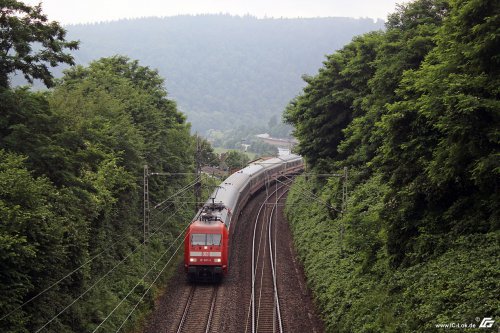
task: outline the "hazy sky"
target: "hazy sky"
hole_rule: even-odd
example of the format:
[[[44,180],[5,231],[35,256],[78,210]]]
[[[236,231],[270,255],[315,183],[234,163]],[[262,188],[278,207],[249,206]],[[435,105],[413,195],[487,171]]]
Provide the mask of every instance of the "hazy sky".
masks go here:
[[[42,0],[42,8],[51,20],[55,20],[65,24],[115,20],[122,18],[129,18],[151,16],[171,16],[181,14],[226,13],[237,15],[249,14],[259,17],[322,17],[333,16],[386,18],[387,14],[394,11],[395,5],[404,1],[398,0],[138,0]],[[24,0],[23,2],[31,4],[38,4],[41,0]]]

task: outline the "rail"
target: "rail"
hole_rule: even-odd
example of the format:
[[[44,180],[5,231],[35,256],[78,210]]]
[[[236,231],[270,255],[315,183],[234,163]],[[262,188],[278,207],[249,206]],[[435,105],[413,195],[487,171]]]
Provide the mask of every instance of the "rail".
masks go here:
[[[266,198],[260,207],[255,220],[252,245],[252,280],[251,305],[251,332],[276,332],[276,328],[281,333],[283,332],[283,328],[276,275],[276,243],[274,246],[275,253],[273,257],[273,245],[271,232],[273,223],[272,221],[274,212],[278,202],[287,191],[286,189],[283,193],[279,194],[280,190],[286,187],[285,184],[276,185],[276,189],[270,194]],[[271,210],[268,218],[264,215],[261,224],[259,222],[263,208],[268,206],[268,202],[273,196],[276,198]],[[257,281],[257,270],[260,266],[261,270],[260,281]],[[257,229],[260,224],[261,230],[257,245]],[[268,250],[270,254],[267,254],[266,246],[261,244],[263,241],[269,244]],[[266,262],[267,258],[271,269],[266,269]],[[268,238],[265,237],[265,228],[267,228]],[[272,318],[268,318],[271,311],[272,313]],[[257,298],[257,290],[258,292],[258,301]]]

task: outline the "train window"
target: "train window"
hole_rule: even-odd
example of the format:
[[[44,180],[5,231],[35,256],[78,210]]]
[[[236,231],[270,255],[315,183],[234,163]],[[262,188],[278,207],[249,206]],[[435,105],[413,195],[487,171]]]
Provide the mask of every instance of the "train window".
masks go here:
[[[205,245],[220,245],[222,237],[222,235],[220,234],[207,234],[207,244]]]
[[[206,239],[206,234],[192,234],[191,237],[191,244],[194,245],[205,245]]]
[[[198,246],[208,246],[217,245],[217,246],[221,244],[222,235],[220,234],[192,234],[191,237],[191,245]]]

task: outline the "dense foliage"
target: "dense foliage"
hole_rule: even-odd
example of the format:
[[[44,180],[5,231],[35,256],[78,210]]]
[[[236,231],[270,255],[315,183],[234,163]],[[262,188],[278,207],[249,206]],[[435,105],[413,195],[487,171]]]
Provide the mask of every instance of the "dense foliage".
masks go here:
[[[0,87],[7,87],[9,83],[9,76],[17,71],[21,72],[26,80],[33,83],[33,79],[39,79],[47,86],[52,86],[53,80],[49,67],[54,67],[62,63],[73,65],[75,61],[69,51],[77,49],[78,41],[65,41],[66,31],[56,22],[51,22],[42,11],[41,5],[31,7],[17,0],[0,0]]]
[[[318,297],[330,331],[349,332],[353,329],[370,332],[437,330],[435,324],[451,322],[475,322],[476,317],[498,317],[500,232],[499,227],[500,215],[499,170],[500,79],[499,36],[500,8],[498,2],[483,0],[419,0],[399,7],[388,19],[385,31],[362,35],[328,58],[316,76],[306,78],[304,93],[292,101],[285,112],[285,119],[295,126],[295,133],[300,141],[297,151],[306,158],[313,172],[334,173],[344,167],[349,167],[349,199],[346,214],[335,214],[318,205],[311,215],[310,202],[298,186],[290,198],[288,211],[312,287]],[[341,207],[341,181],[317,178],[312,190],[334,206]],[[319,252],[305,244],[318,244]]]
[[[222,169],[226,169],[231,173],[243,168],[248,164],[250,160],[246,154],[242,152],[232,150],[225,153],[221,154],[222,165]]]
[[[344,45],[355,35],[383,28],[383,22],[370,19],[336,18],[294,19],[259,19],[249,16],[241,17],[226,15],[200,15],[124,20],[91,24],[66,26],[69,38],[80,40],[81,48],[74,53],[77,64],[86,65],[97,58],[123,54],[159,70],[160,75],[166,78],[170,94],[179,104],[179,109],[186,113],[194,129],[205,136],[207,129],[226,130],[241,126],[249,127],[266,125],[272,115],[278,116],[289,100],[298,93],[303,86],[300,77],[305,73],[312,73],[320,64],[325,54]]]
[[[114,331],[123,324],[128,328],[136,326],[151,307],[158,287],[168,274],[160,274],[163,270],[170,271],[176,265],[164,266],[174,253],[182,238],[175,243],[175,239],[192,217],[194,206],[188,207],[175,193],[188,184],[194,185],[194,177],[184,175],[194,169],[195,142],[185,118],[168,97],[158,72],[124,57],[116,56],[95,61],[86,67],[70,68],[50,92],[33,92],[25,88],[0,87],[0,332],[34,332],[42,328],[44,332],[90,332],[100,325],[100,332]],[[149,233],[143,234],[142,203],[143,167],[146,163],[152,171],[172,173],[182,172],[184,176],[149,177],[150,200],[153,208]],[[25,20],[30,25],[25,35],[18,35],[15,41],[32,47],[34,29],[43,33],[44,22]],[[52,46],[61,48],[66,44],[62,31]],[[55,62],[72,62],[70,58],[56,58]],[[53,82],[49,72],[43,79],[48,83]],[[26,9],[41,15],[39,7],[31,8]],[[59,29],[56,23],[46,23],[53,28]],[[10,57],[1,53],[3,63]],[[34,71],[26,74],[38,78]],[[52,39],[49,29],[45,38]]]

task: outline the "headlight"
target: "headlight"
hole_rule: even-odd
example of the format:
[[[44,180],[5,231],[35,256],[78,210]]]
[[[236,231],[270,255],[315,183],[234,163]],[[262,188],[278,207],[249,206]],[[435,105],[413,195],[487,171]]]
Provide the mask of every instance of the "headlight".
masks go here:
[[[216,258],[215,257],[214,262],[216,262],[220,263],[221,262],[221,258]]]
[[[197,258],[190,258],[190,262],[197,262]]]

